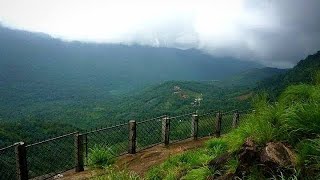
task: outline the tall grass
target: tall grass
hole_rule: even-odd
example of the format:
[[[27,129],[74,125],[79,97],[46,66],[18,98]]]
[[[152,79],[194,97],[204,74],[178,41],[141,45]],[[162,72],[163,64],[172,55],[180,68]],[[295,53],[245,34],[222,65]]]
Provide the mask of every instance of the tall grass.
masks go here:
[[[263,94],[255,97],[253,102],[255,108],[255,112],[246,116],[246,119],[240,124],[238,128],[220,138],[213,138],[206,143],[206,147],[198,151],[192,151],[170,158],[162,164],[152,169],[148,174],[148,179],[204,179],[210,174],[218,172],[231,173],[235,172],[239,162],[236,157],[231,158],[221,169],[215,170],[208,169],[205,163],[227,151],[232,154],[238,151],[247,138],[251,138],[257,145],[264,146],[271,141],[280,141],[291,144],[297,154],[297,168],[294,174],[288,176],[281,172],[278,172],[272,177],[276,179],[297,179],[301,178],[307,174],[320,179],[320,86],[304,85],[302,84],[288,87],[281,95],[278,102],[274,103],[268,102],[267,95]],[[259,179],[264,178],[258,168],[252,167],[249,175],[245,178],[250,179]]]
[[[154,167],[150,170],[148,172],[146,176],[147,179],[157,180],[164,179],[178,179],[182,178],[187,175],[187,180],[194,176],[194,174],[206,174],[207,172],[205,168],[208,161],[217,156],[217,154],[213,154],[213,152],[209,152],[207,149],[201,148],[203,149],[198,149],[193,151],[189,151],[178,155],[173,156],[169,158],[163,163],[159,165]],[[194,169],[195,170],[192,174],[186,175],[188,174],[189,171]],[[219,152],[217,148],[216,152],[220,154],[221,152],[222,154],[222,150],[221,148]]]
[[[115,157],[112,153],[112,150],[109,148],[104,146],[98,145],[97,145],[90,149],[89,150],[88,161],[88,165],[91,167],[98,168],[102,168],[110,165],[114,163],[115,161]]]
[[[103,175],[91,178],[93,179],[91,180],[142,180],[142,178],[135,173],[131,171],[123,170],[119,171],[109,168],[107,168],[106,171],[107,172]]]

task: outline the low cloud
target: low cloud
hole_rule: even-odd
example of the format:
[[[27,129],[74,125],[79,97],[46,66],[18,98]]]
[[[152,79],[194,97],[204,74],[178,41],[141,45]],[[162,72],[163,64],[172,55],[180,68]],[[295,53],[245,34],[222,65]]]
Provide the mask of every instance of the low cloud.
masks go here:
[[[320,21],[319,0],[237,0],[205,0],[183,1],[177,0],[165,1],[145,1],[139,0],[135,1],[77,0],[30,0],[26,1],[14,0],[0,0],[0,20],[3,24],[15,28],[47,33],[53,36],[68,40],[79,40],[93,42],[118,43],[131,44],[135,43],[153,46],[175,47],[184,49],[191,48],[196,48],[215,56],[229,56],[245,60],[256,61],[270,66],[281,67],[291,67],[307,55],[320,50]]]

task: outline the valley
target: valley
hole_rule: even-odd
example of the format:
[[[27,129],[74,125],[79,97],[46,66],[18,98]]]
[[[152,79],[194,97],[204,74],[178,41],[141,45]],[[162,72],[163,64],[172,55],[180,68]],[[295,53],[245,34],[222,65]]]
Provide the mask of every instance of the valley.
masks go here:
[[[28,142],[33,142],[37,139],[43,139],[81,129],[82,130],[104,126],[121,121],[127,121],[132,119],[141,120],[166,114],[174,116],[180,114],[197,111],[244,109],[249,108],[251,95],[244,98],[238,98],[251,93],[257,82],[261,80],[283,72],[282,70],[267,68],[253,62],[241,61],[225,57],[220,58],[210,56],[194,49],[184,50],[169,48],[157,48],[135,45],[99,44],[76,42],[67,42],[42,34],[10,29],[0,26],[0,122],[1,146],[21,140]]]

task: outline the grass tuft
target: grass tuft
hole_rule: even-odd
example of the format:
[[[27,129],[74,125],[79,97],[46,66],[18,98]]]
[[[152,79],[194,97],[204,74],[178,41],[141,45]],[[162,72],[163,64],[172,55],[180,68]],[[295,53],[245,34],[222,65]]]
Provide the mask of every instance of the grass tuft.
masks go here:
[[[98,168],[102,168],[110,165],[114,163],[115,161],[115,156],[111,153],[112,151],[111,149],[107,147],[95,145],[97,146],[92,147],[94,148],[89,149],[88,159],[88,163],[90,167]]]

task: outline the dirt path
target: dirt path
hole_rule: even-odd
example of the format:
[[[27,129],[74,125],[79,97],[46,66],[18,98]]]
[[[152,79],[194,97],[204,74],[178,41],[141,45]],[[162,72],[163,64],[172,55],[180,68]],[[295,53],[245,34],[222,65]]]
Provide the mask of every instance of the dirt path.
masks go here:
[[[167,147],[163,145],[159,145],[140,151],[133,155],[127,154],[119,157],[114,166],[120,170],[126,169],[127,170],[133,171],[137,173],[143,177],[145,173],[149,170],[150,167],[157,165],[161,163],[170,156],[176,154],[192,149],[199,147],[201,147],[208,138],[203,138],[195,141],[191,140],[187,140],[179,142],[172,144]],[[80,173],[74,173],[73,171],[67,172],[63,175],[63,180],[83,180],[90,179],[90,177],[96,176],[100,174],[104,173],[104,171],[94,170],[90,170],[86,169],[86,170]]]

